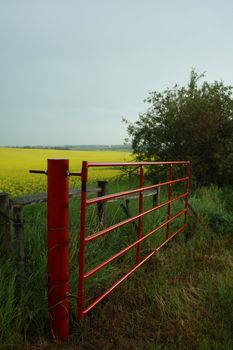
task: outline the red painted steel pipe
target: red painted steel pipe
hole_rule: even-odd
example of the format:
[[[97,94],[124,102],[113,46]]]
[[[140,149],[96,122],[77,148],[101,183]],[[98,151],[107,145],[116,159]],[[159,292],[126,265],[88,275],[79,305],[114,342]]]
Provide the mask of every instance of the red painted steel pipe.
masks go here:
[[[69,333],[69,303],[67,296],[69,289],[68,241],[68,179],[69,161],[66,159],[48,159],[48,305],[52,331],[55,337],[62,341],[68,337]]]
[[[159,183],[154,185],[147,186],[142,188],[137,188],[137,189],[120,192],[113,194],[106,195],[101,197],[97,197],[86,201],[86,205],[90,205],[98,203],[103,201],[107,201],[113,199],[118,198],[132,194],[139,193],[142,191],[146,191],[171,184],[173,184],[188,180],[188,177],[183,177],[185,178],[180,178],[175,180],[169,181],[163,183]]]
[[[156,253],[166,244],[180,232],[184,229],[185,225],[184,225],[181,227],[167,239],[159,246],[145,257],[139,264],[135,266],[129,271],[121,278],[114,284],[104,293],[99,297],[90,305],[85,309],[84,309],[82,313],[82,317],[84,316],[90,311],[100,302],[108,295],[117,287],[123,282],[139,268]]]
[[[160,209],[161,208],[173,202],[183,198],[186,197],[187,193],[186,193],[179,195],[180,196],[174,198],[169,201],[164,202],[155,207],[149,209],[139,214],[128,219],[126,219],[118,223],[108,227],[104,229],[85,238],[85,242],[88,243],[112,231],[117,229],[142,217]]]
[[[124,162],[88,162],[88,167],[99,167],[118,166],[135,166],[137,167],[145,165],[160,165],[179,164],[186,164],[190,161],[166,161],[164,162]]]
[[[81,191],[81,201],[80,224],[80,234],[79,257],[79,270],[78,291],[77,295],[78,303],[78,320],[82,319],[83,315],[84,295],[84,271],[85,255],[84,257],[85,251],[85,243],[86,221],[86,205],[87,191],[88,169],[88,163],[85,161],[83,161],[82,166],[81,178],[82,184]]]
[[[187,223],[188,215],[188,205],[189,187],[190,171],[190,160],[187,165],[187,173],[186,188],[186,193],[185,208],[187,209],[184,222],[185,222],[185,224]]]
[[[169,182],[170,182],[168,186],[168,201],[172,200],[171,199],[172,191],[172,185],[171,180],[172,182],[172,177],[173,173],[172,164],[171,165],[170,163],[168,172]],[[168,209],[167,220],[171,219],[170,218],[171,212],[171,202],[169,202],[168,205]],[[170,232],[170,222],[168,222],[167,227],[166,236],[166,240],[169,236]]]
[[[134,247],[151,236],[152,235],[160,230],[167,225],[168,221],[170,223],[183,214],[184,214],[188,211],[185,209],[182,210],[168,220],[164,222],[152,230],[148,232],[142,237],[138,240],[132,243],[128,246],[123,249],[114,255],[98,265],[94,268],[88,272],[84,274],[84,279],[86,279],[90,277],[104,267],[127,252]]]
[[[143,210],[143,191],[140,191],[139,194],[139,205],[138,210],[139,208],[139,214],[142,214]],[[138,239],[139,241],[142,236],[142,216],[140,216],[138,220]],[[144,170],[143,166],[140,166],[140,188],[142,188],[144,184]],[[137,264],[139,264],[140,260],[141,252],[141,243],[139,242],[137,246],[136,263]]]
[[[174,180],[172,180],[172,164],[182,164],[187,166],[189,170],[189,161],[176,161],[174,162],[151,162],[129,163],[93,163],[83,162],[82,175],[81,223],[80,234],[79,272],[78,305],[78,318],[79,320],[110,293],[114,289],[126,279],[162,247],[172,239],[176,235],[183,230],[186,224],[188,205],[186,205],[184,209],[172,217],[170,217],[170,211],[169,213],[167,221],[156,227],[151,231],[142,236],[142,233],[139,229],[140,238],[122,250],[100,264],[88,272],[84,273],[85,244],[86,244],[106,234],[111,231],[124,225],[134,220],[141,220],[143,216],[166,205],[170,205],[174,201],[185,197],[187,204],[188,202],[188,189],[189,171],[187,171],[187,177]],[[99,167],[110,166],[137,166],[140,170],[141,175],[140,179],[143,179],[143,165],[170,165],[170,170],[169,181],[146,187],[142,187],[143,185],[142,180],[140,182],[140,188],[133,190],[122,192],[88,200],[87,201],[86,190],[88,167],[95,166]],[[140,254],[140,243],[175,219],[183,213],[185,217],[185,223],[174,233],[168,237],[146,257],[141,261],[137,257],[137,264],[121,278],[115,283],[108,290],[95,300],[84,310],[84,281],[108,264],[128,251],[132,248],[137,246],[137,250]],[[141,204],[139,204],[139,214],[131,218],[106,228],[85,238],[86,226],[86,212],[87,206],[93,204],[124,196],[132,193],[139,193],[139,203],[141,198]],[[143,190],[144,191],[158,187],[168,185],[169,192],[168,197],[169,197],[168,201],[161,204],[154,208],[152,208],[143,212],[142,199]],[[182,194],[175,198],[171,198],[172,183],[176,183],[186,181],[186,193]],[[140,256],[138,253],[136,257]]]
[[[137,265],[136,265],[127,273],[120,279],[114,284],[113,284],[111,288],[110,288],[98,298],[90,305],[84,310],[83,311],[82,317],[88,313],[90,311],[100,302],[108,295],[118,286],[125,280],[134,272],[153,255],[157,252],[156,251],[152,251],[150,254]]]

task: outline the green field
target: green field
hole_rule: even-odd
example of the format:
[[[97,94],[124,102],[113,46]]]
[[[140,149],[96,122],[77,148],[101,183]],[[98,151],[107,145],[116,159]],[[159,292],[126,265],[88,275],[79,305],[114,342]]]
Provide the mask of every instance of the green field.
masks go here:
[[[15,197],[18,196],[31,193],[46,192],[46,177],[41,175],[28,174],[30,169],[37,170],[43,170],[47,169],[47,158],[62,158],[69,159],[70,163],[70,170],[76,172],[80,172],[82,161],[109,162],[122,162],[132,160],[132,153],[124,151],[72,151],[40,149],[30,149],[0,148],[0,192],[6,192]],[[118,174],[118,170],[110,169],[91,169],[90,176],[91,181],[104,180],[115,176]],[[78,179],[71,178],[71,186],[76,188]]]

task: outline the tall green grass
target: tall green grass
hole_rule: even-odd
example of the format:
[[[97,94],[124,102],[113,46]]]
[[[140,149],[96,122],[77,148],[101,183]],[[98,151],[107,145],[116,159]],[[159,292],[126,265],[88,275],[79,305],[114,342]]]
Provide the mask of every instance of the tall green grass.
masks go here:
[[[190,212],[188,228],[185,233],[181,233],[104,301],[100,304],[81,322],[77,323],[75,302],[71,302],[71,335],[68,345],[83,349],[232,349],[233,300],[232,285],[233,276],[232,235],[233,227],[231,203],[231,192],[214,187],[197,189],[190,197],[190,202],[198,215],[198,219]],[[47,260],[46,205],[41,204],[28,207],[25,211],[25,275],[20,285],[16,270],[16,256],[1,261],[0,274],[0,348],[28,347],[32,344],[54,343],[49,334],[49,322],[47,310]],[[133,224],[129,224],[94,242],[87,247],[86,270],[90,269],[129,244],[136,239],[137,233]],[[85,292],[89,303],[113,282],[135,264],[136,248],[95,275],[87,282]],[[73,199],[70,204],[70,291],[76,294],[78,274],[79,199]],[[143,227],[144,233],[165,220],[167,216],[167,209],[165,208],[143,219]],[[122,201],[108,205],[108,226],[126,218],[121,206]],[[142,245],[142,256],[154,248],[165,238],[166,230],[163,229]],[[96,207],[88,209],[87,228],[88,234],[98,231],[102,226],[98,223]],[[110,185],[109,191],[113,192],[136,186],[131,182],[115,182]],[[138,199],[131,199],[129,208],[132,216],[138,211]],[[180,201],[172,205],[172,213],[184,209],[184,201]],[[147,197],[144,204],[147,209],[152,206],[152,197]],[[176,230],[178,223],[171,224],[171,230]],[[161,201],[166,198],[166,190],[163,191]]]

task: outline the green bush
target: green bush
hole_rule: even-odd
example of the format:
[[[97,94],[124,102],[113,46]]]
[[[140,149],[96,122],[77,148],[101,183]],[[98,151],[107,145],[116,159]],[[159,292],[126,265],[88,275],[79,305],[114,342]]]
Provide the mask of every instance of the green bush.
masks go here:
[[[132,146],[133,152],[136,156],[137,160],[161,161],[170,160],[191,160],[192,171],[191,172],[193,180],[199,184],[204,185],[211,183],[221,185],[231,184],[233,175],[233,108],[232,87],[223,85],[223,82],[215,82],[211,84],[206,81],[201,85],[199,81],[204,75],[199,75],[192,70],[189,85],[181,87],[175,85],[172,89],[168,88],[162,92],[151,92],[146,100],[149,106],[146,112],[140,114],[137,122],[131,123],[124,119],[128,126],[127,129]]]

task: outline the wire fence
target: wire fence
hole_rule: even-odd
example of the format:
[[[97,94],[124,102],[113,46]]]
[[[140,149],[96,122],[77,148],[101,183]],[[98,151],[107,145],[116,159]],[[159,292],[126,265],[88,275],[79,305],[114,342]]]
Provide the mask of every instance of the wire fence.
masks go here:
[[[47,193],[40,193],[14,198],[10,198],[8,194],[4,192],[0,192],[0,246],[2,254],[5,258],[13,254],[16,256],[16,266],[19,270],[18,272],[22,277],[25,267],[25,234],[33,228],[33,235],[47,235]],[[107,194],[108,188],[108,181],[98,181],[97,186],[87,189],[87,194],[102,196]],[[121,199],[120,207],[126,218],[130,217],[129,202],[132,199],[138,198],[139,194],[124,196]],[[106,206],[98,205],[97,210],[99,223],[102,224],[106,221],[107,211]],[[77,230],[77,220],[79,220],[78,215],[73,215],[69,222],[68,227],[69,231]],[[159,203],[160,192],[157,190],[146,191],[145,196],[153,196],[153,203]],[[38,204],[45,204],[42,208],[42,213],[33,217],[32,213],[27,215],[26,211],[35,205],[35,212],[38,212]],[[77,189],[73,189],[69,191],[69,199],[81,197],[81,190]],[[119,201],[119,198],[108,201],[111,203]],[[25,218],[30,216],[30,220]]]

